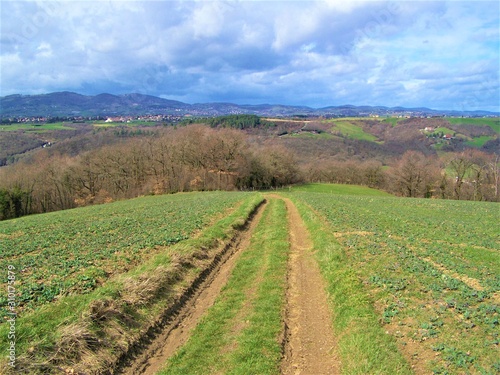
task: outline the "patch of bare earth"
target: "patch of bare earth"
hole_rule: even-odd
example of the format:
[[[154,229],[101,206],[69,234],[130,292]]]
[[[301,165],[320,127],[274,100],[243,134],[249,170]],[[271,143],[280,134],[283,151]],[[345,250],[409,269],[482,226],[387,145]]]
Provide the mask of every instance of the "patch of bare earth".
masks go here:
[[[439,270],[444,274],[457,279],[461,281],[465,284],[471,288],[479,291],[483,291],[484,289],[477,279],[475,279],[468,276],[459,274],[451,270],[449,270],[443,266],[433,261],[432,259],[428,258],[421,258],[425,261],[429,263],[433,266]]]
[[[281,371],[285,375],[297,374],[318,375],[324,374],[332,375],[340,373],[340,363],[335,353],[336,343],[333,333],[331,315],[328,305],[325,283],[312,253],[312,244],[309,238],[307,230],[296,207],[289,199],[285,199],[289,217],[291,252],[289,261],[286,317],[285,351]]]
[[[155,374],[165,363],[190,337],[191,333],[207,310],[212,306],[226,283],[236,263],[238,257],[243,250],[249,246],[250,240],[256,226],[260,220],[264,209],[264,204],[259,209],[249,224],[248,228],[238,237],[232,247],[221,260],[194,292],[175,316],[168,320],[161,330],[142,351],[132,358],[115,373],[129,375],[144,375]]]

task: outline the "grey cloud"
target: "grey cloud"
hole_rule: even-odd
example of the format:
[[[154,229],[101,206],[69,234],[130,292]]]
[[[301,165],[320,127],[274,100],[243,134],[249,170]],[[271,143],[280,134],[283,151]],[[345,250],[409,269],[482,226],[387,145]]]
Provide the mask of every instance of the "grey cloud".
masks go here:
[[[1,94],[55,91],[61,88],[88,93],[100,91],[121,92],[140,92],[192,101],[278,102],[322,106],[342,103],[400,105],[425,105],[428,98],[444,106],[471,91],[482,92],[481,83],[488,82],[488,87],[498,88],[498,34],[499,16],[490,3],[416,2],[292,2],[118,1],[100,1],[70,2],[58,0],[53,2],[1,2]],[[485,95],[485,106],[495,106],[495,93]]]

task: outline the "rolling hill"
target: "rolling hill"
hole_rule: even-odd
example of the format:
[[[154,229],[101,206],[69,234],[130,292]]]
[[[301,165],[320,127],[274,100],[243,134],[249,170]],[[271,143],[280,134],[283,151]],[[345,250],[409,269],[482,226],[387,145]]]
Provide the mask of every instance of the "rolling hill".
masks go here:
[[[38,116],[97,116],[155,114],[169,114],[215,116],[238,113],[243,114],[254,114],[264,116],[286,116],[299,115],[340,117],[351,116],[384,115],[461,116],[470,116],[474,117],[500,115],[498,114],[485,111],[467,111],[435,110],[427,108],[408,108],[398,107],[392,108],[380,106],[358,106],[348,105],[313,108],[305,106],[293,106],[277,104],[243,105],[228,103],[207,103],[189,104],[177,101],[137,93],[120,95],[114,95],[105,93],[94,96],[88,96],[70,92],[57,92],[39,95],[13,95],[0,97],[0,117],[4,118],[13,117]]]

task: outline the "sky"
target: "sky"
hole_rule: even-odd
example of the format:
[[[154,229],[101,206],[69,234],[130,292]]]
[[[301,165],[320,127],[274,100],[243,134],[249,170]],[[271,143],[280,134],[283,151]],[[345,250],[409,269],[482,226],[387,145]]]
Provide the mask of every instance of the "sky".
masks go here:
[[[0,96],[15,94],[41,94],[59,91],[71,91],[86,95],[140,93],[191,103],[226,102],[241,104],[274,104],[303,105],[317,108],[335,105],[368,105],[426,107],[435,109],[500,111],[500,3],[484,1],[350,1],[340,0],[318,1],[136,1],[132,0],[76,1],[71,0],[13,1],[0,0]]]

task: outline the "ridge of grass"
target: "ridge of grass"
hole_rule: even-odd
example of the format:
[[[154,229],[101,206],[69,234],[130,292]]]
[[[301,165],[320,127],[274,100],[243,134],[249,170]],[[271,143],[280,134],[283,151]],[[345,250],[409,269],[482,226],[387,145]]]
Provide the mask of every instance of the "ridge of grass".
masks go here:
[[[131,271],[118,275],[88,294],[66,296],[53,303],[42,306],[39,310],[20,317],[16,320],[16,369],[9,368],[6,356],[0,358],[0,366],[13,373],[48,374],[63,368],[69,370],[82,368],[86,371],[97,371],[112,367],[118,359],[139,337],[141,332],[148,328],[157,319],[158,315],[172,305],[189,280],[194,280],[219,246],[230,240],[251,214],[263,201],[262,195],[258,193],[250,196],[231,213],[202,231],[199,236],[168,247]],[[9,326],[5,324],[0,327],[0,347],[7,347],[7,341]]]
[[[281,355],[281,344],[278,337],[282,331],[282,308],[285,296],[286,272],[287,259],[289,247],[286,209],[283,200],[271,199],[253,235],[249,248],[245,249],[238,260],[228,282],[214,304],[193,331],[189,340],[167,363],[165,368],[158,374],[207,374],[214,373],[237,374],[279,374],[279,366]],[[244,326],[236,332],[233,327],[239,324]],[[248,296],[253,293],[253,297]]]
[[[314,212],[312,208],[292,195],[291,198],[296,205],[310,233],[314,248],[316,258],[319,264],[321,272],[327,284],[327,290],[333,315],[332,320],[335,334],[338,340],[338,353],[340,360],[342,373],[351,374],[412,374],[412,370],[400,352],[394,339],[385,333],[379,323],[379,318],[373,306],[373,302],[363,287],[343,248],[318,214]]]

